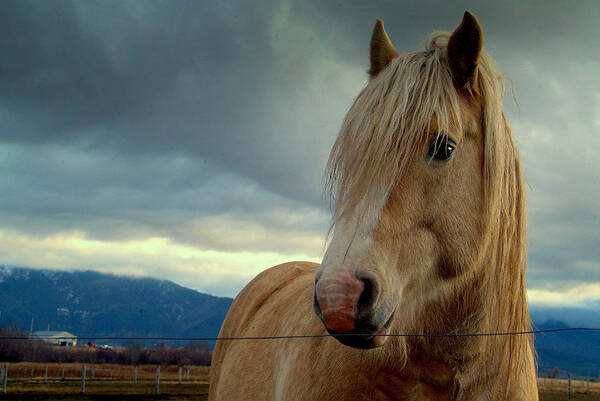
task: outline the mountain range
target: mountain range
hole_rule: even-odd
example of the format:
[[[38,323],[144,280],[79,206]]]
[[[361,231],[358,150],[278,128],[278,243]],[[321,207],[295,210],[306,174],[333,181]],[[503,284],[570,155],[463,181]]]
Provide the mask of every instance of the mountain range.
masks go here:
[[[0,265],[0,326],[12,326],[28,332],[33,318],[34,330],[66,330],[80,337],[217,337],[221,324],[233,299],[213,296],[180,286],[170,281],[150,278],[137,278],[87,271],[62,271],[33,269]],[[538,334],[534,337],[538,356],[538,370],[542,374],[557,367],[564,373],[569,372],[577,376],[600,377],[600,332],[581,331]],[[531,313],[536,329],[558,329],[562,328],[600,326],[600,316],[598,309],[531,307]]]
[[[232,299],[208,295],[178,285],[170,281],[150,278],[136,278],[106,274],[90,271],[72,272],[9,267],[0,265],[0,326],[11,326],[28,331],[33,318],[33,330],[66,330],[80,337],[97,336],[142,337],[216,337]]]

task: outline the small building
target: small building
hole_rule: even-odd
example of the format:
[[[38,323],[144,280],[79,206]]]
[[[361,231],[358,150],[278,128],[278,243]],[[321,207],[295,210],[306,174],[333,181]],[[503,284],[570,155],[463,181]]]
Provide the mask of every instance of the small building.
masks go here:
[[[77,342],[77,337],[73,334],[69,332],[63,331],[37,331],[32,334],[31,338],[41,340],[54,345],[63,346],[76,346]]]

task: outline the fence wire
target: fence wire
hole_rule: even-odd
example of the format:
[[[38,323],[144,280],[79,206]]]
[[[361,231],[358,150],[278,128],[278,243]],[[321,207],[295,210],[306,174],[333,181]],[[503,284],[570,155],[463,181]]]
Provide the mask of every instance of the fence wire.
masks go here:
[[[70,340],[122,340],[141,341],[145,340],[150,341],[224,341],[247,340],[266,340],[289,339],[301,339],[331,337],[475,337],[498,336],[525,335],[562,332],[587,331],[596,332],[600,332],[600,328],[584,327],[568,328],[538,329],[525,331],[509,332],[473,333],[400,333],[377,334],[357,333],[328,334],[302,335],[259,336],[235,337],[152,337],[130,336],[60,336],[61,339]],[[0,336],[0,340],[18,340],[41,341],[56,339],[54,336]]]

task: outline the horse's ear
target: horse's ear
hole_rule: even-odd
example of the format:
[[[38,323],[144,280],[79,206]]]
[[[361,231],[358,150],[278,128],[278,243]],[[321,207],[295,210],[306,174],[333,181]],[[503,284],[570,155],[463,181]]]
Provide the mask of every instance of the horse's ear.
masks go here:
[[[378,18],[375,25],[370,44],[370,67],[369,74],[372,79],[377,75],[389,64],[391,60],[399,55],[398,51],[396,50],[391,41],[384,28],[383,21]]]
[[[455,85],[459,88],[464,88],[469,83],[473,83],[477,66],[478,59],[482,49],[483,43],[483,32],[481,26],[475,16],[468,11],[465,11],[463,19],[461,23],[451,35],[447,47],[447,55],[449,64]]]

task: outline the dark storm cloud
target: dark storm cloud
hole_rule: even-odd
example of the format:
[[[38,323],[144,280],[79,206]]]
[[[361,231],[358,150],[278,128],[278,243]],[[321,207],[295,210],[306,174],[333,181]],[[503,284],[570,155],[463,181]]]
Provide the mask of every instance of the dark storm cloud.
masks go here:
[[[336,70],[318,71],[324,58],[339,60],[338,68],[353,68],[356,76],[366,69],[368,39],[375,16],[384,17],[393,40],[401,51],[418,49],[426,35],[435,29],[451,29],[459,23],[464,8],[470,8],[481,18],[491,47],[510,48],[521,54],[515,40],[534,56],[556,42],[566,51],[573,51],[568,41],[586,40],[583,27],[594,21],[598,7],[551,5],[474,3],[457,6],[452,3],[354,2],[291,2],[287,3],[169,2],[3,2],[0,24],[1,137],[4,141],[43,143],[80,143],[91,148],[107,148],[130,155],[142,153],[188,153],[257,179],[261,184],[286,195],[318,203],[319,177],[329,147],[343,114],[360,84],[343,93],[336,81]],[[334,92],[345,96],[336,104],[327,96]],[[317,109],[306,103],[306,97],[319,104]]]
[[[323,165],[315,166],[310,158],[317,133],[309,133],[303,138],[294,138],[286,131],[298,124],[287,120],[299,104],[294,102],[293,90],[287,92],[291,100],[277,106],[274,94],[291,79],[282,72],[272,46],[272,22],[274,9],[270,7],[238,6],[227,7],[226,3],[186,2],[155,2],[142,4],[135,2],[18,2],[3,4],[5,21],[0,21],[0,46],[5,49],[0,57],[1,133],[3,141],[38,143],[77,143],[92,149],[110,149],[130,156],[142,153],[185,153],[248,175],[277,190],[317,202],[315,178],[300,174],[295,186],[289,184],[289,173],[303,171],[305,160],[309,171],[318,178]],[[295,157],[290,149],[302,154]],[[326,147],[316,153],[326,154]]]

